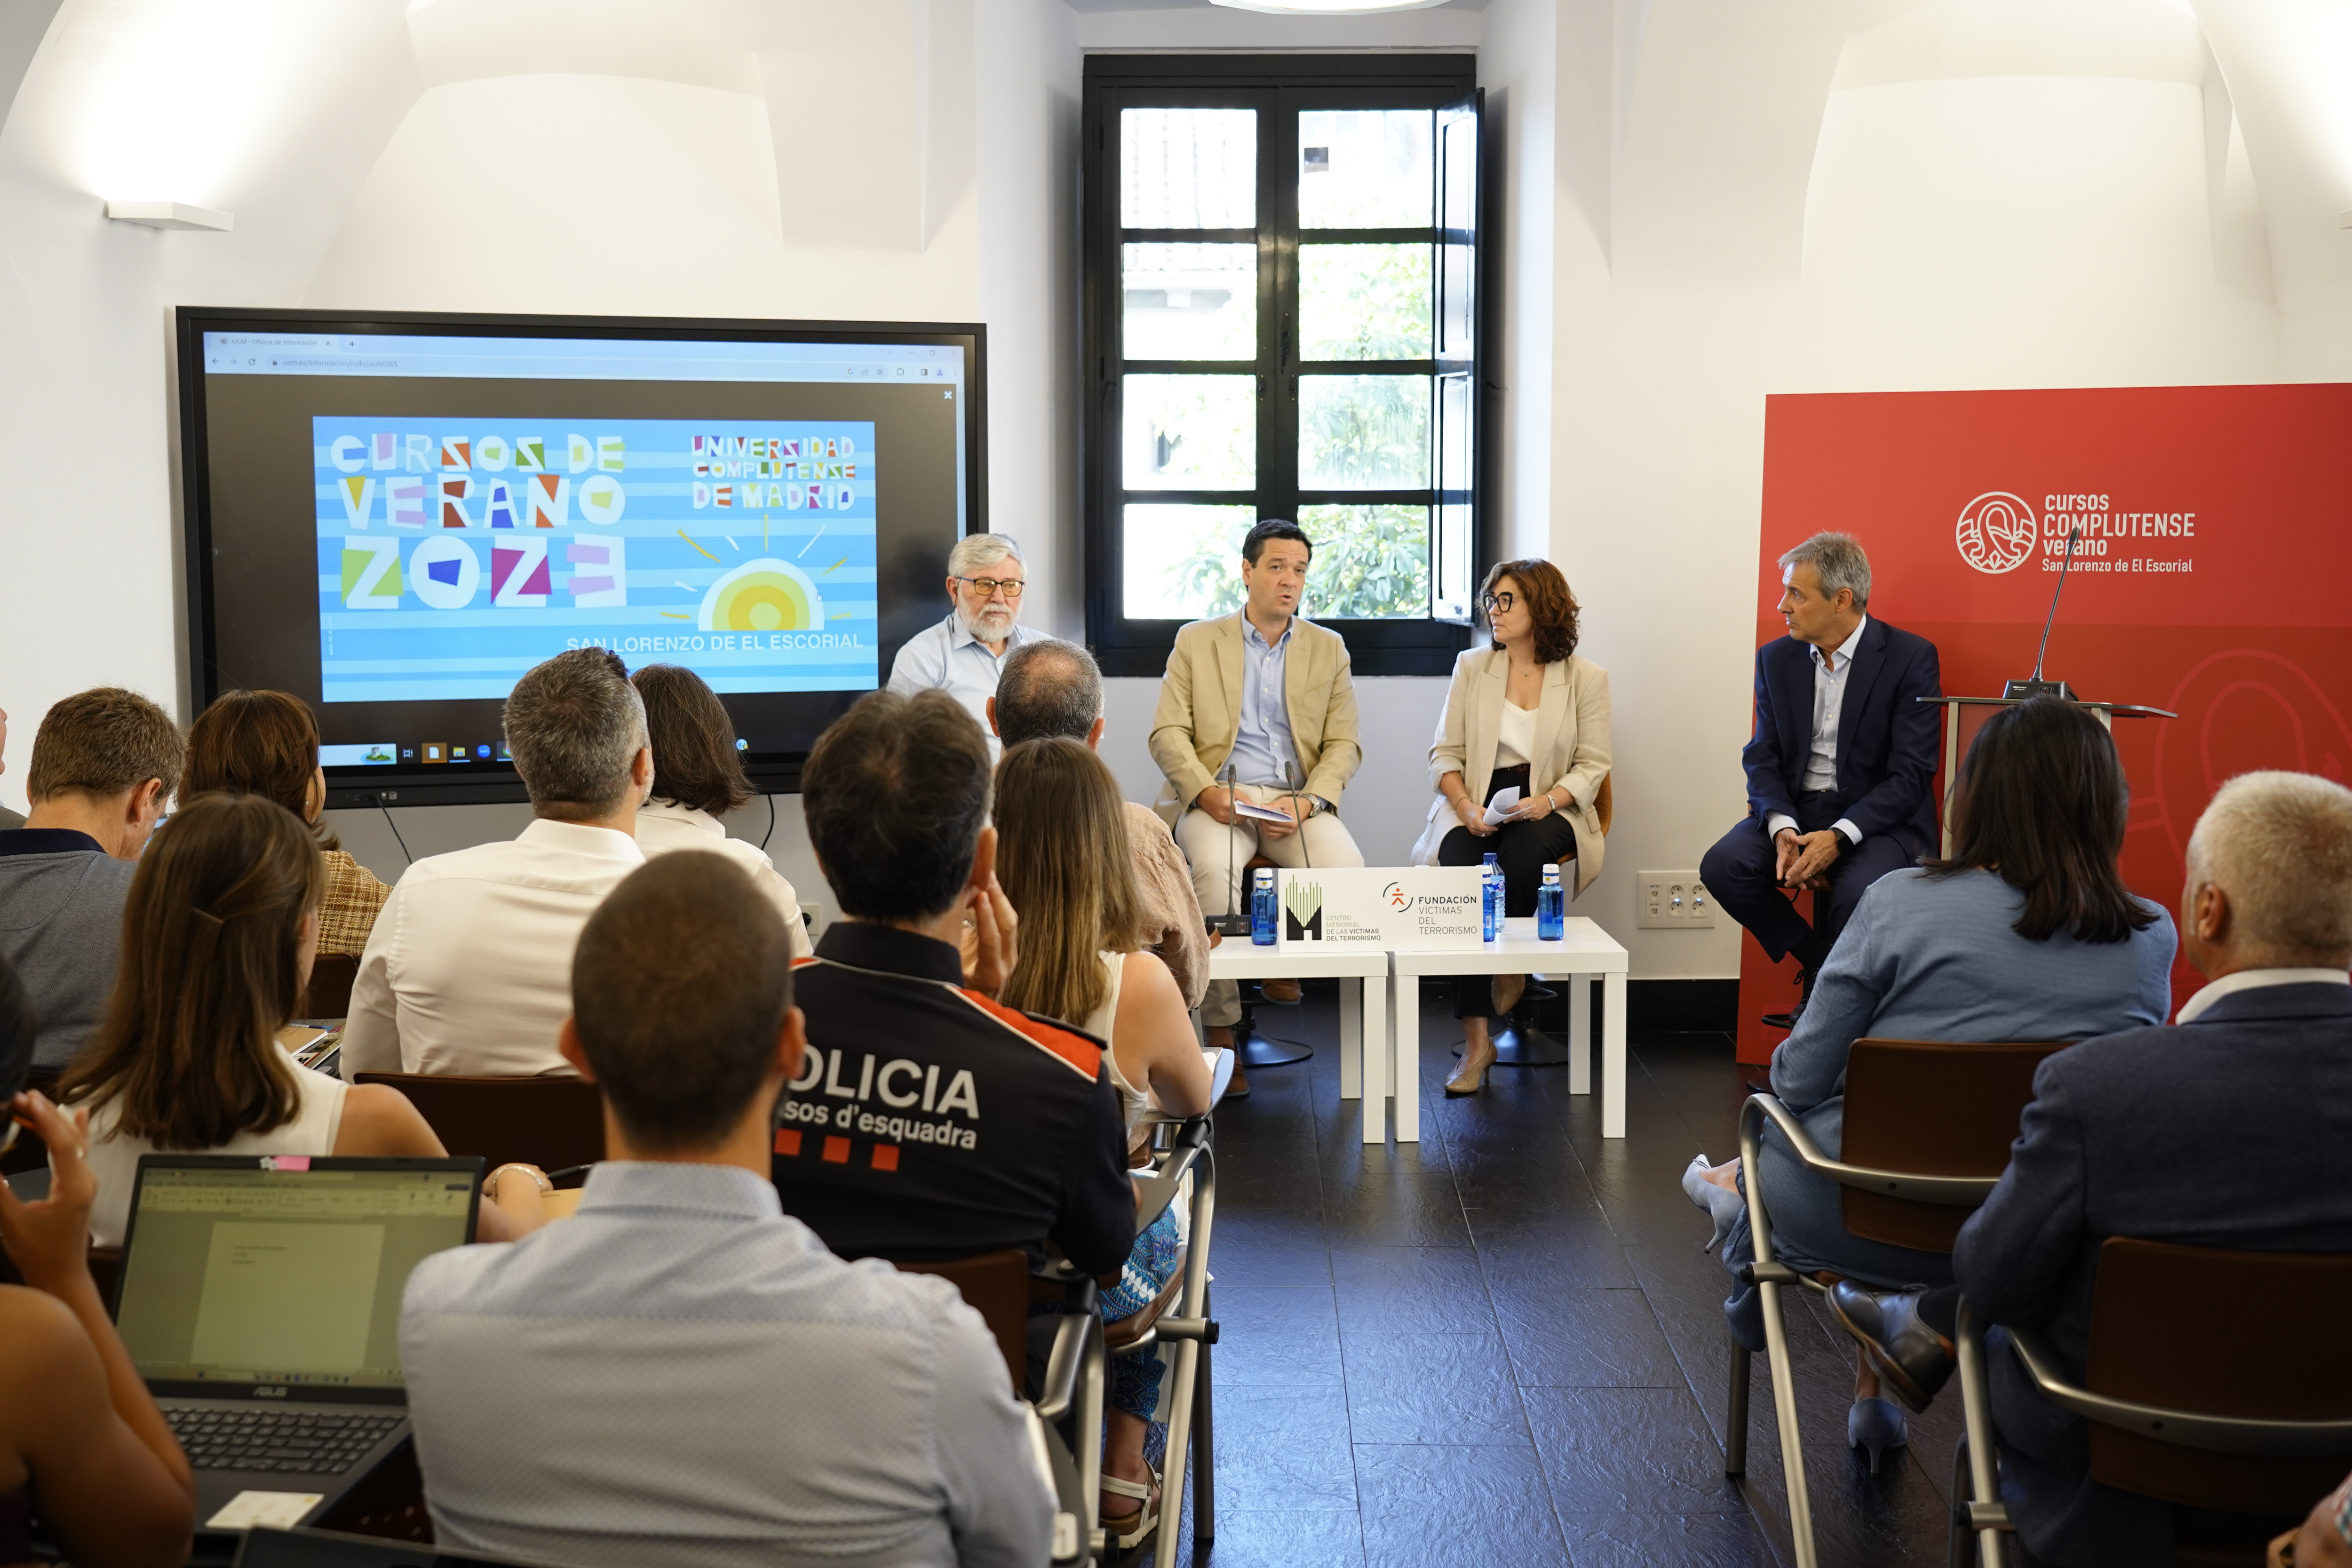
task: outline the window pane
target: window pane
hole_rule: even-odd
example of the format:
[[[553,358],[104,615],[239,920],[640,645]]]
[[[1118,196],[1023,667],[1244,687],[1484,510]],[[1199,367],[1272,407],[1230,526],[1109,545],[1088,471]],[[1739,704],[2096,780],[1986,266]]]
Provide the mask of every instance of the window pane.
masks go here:
[[[1303,612],[1317,619],[1426,618],[1430,613],[1429,575],[1429,510],[1425,507],[1317,505],[1301,508],[1297,521],[1315,543]]]
[[[1425,359],[1432,358],[1432,247],[1427,245],[1302,245],[1297,252],[1303,358],[1307,360]]]
[[[1121,220],[1124,226],[1158,228],[1252,227],[1255,225],[1256,136],[1255,110],[1128,109],[1121,113]]]
[[[1232,613],[1243,602],[1239,574],[1241,541],[1257,519],[1255,506],[1131,504],[1123,507],[1124,615],[1134,618],[1193,620]]]
[[[1129,375],[1122,377],[1125,433],[1123,483],[1128,489],[1250,489],[1255,487],[1255,377],[1251,375]]]
[[[1298,208],[1301,228],[1433,226],[1432,110],[1418,110],[1310,111],[1299,114],[1300,170]]]
[[[1124,358],[1150,360],[1255,360],[1256,286],[1255,245],[1134,244],[1124,246]]]
[[[1424,489],[1430,485],[1431,377],[1416,375],[1360,376],[1310,375],[1299,377],[1299,484],[1302,489]]]

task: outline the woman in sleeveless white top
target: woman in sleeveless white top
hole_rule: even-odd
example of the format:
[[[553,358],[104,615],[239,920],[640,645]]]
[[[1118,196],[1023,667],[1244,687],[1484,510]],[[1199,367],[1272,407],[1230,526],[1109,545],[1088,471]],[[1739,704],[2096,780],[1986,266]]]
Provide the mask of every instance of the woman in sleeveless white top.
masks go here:
[[[244,1132],[226,1143],[203,1152],[207,1154],[251,1154],[329,1156],[335,1153],[349,1087],[337,1078],[303,1068],[287,1057],[298,1088],[300,1104],[294,1120],[267,1133]],[[146,1140],[115,1135],[121,1103],[110,1100],[92,1110],[87,1160],[100,1184],[90,1217],[91,1240],[94,1246],[115,1247],[122,1244],[140,1156],[161,1152]]]
[[[1107,952],[1099,954],[1106,972],[1108,989],[1103,1002],[1079,1026],[1113,1046],[1106,1058],[1111,1079],[1120,1097],[1126,1124],[1131,1132],[1142,1122],[1152,1108],[1148,1087],[1139,1087],[1129,1077],[1120,1062],[1113,1035],[1127,955]]]

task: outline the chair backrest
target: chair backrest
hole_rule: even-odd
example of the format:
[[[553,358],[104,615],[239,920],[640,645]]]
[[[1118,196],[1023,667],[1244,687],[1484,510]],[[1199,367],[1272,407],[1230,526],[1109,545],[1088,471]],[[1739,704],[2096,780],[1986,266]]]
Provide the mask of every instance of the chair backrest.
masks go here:
[[[1613,795],[1611,774],[1604,774],[1596,792],[1593,811],[1601,834],[1605,837],[1611,829],[1613,817]]]
[[[2039,1063],[2063,1045],[2049,1043],[1956,1043],[1865,1038],[1854,1042],[1849,1053],[1843,1100],[1842,1161],[1849,1164],[1921,1174],[1998,1177],[2006,1167]],[[1971,1209],[1924,1203],[1845,1187],[1841,1199],[1845,1228],[1858,1237],[1923,1251],[1948,1252]]]
[[[2352,1363],[2326,1351],[2341,1339],[2347,1300],[2352,1300],[2352,1257],[2250,1252],[2113,1237],[2102,1248],[2095,1282],[2084,1384],[2092,1393],[2181,1411],[2250,1418],[2307,1421],[2352,1419]],[[2269,1459],[2197,1450],[2093,1422],[2089,1437],[2090,1478],[2102,1484],[2188,1507],[2252,1513],[2302,1513],[2340,1481],[2352,1455],[2315,1459]]]
[[[1010,1248],[950,1262],[894,1262],[899,1271],[941,1277],[956,1286],[968,1305],[979,1311],[998,1342],[1017,1398],[1025,1384],[1030,1286],[1030,1261],[1024,1251]]]
[[[488,1078],[362,1072],[356,1082],[396,1087],[413,1102],[452,1155],[480,1155],[489,1169],[512,1161],[551,1170],[594,1163],[604,1157],[603,1096],[595,1084],[572,1077]]]
[[[350,997],[359,966],[359,958],[347,954],[321,954],[315,956],[310,978],[295,1016],[302,1018],[341,1018],[348,1016]]]

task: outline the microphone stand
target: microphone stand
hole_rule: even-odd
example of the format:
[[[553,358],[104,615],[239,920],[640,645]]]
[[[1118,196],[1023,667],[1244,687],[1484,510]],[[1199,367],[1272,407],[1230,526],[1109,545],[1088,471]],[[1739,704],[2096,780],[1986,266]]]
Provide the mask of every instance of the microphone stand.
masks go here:
[[[1238,873],[1234,854],[1232,824],[1228,823],[1228,844],[1227,912],[1213,919],[1213,928],[1225,937],[1247,937],[1250,933],[1250,921],[1247,914],[1234,910]],[[1217,784],[1227,793],[1229,816],[1237,797],[1234,787],[1234,766],[1230,758],[1217,774]]]
[[[2043,661],[2058,604],[2071,569],[2071,562],[2080,532],[2079,521],[2070,529],[2060,580],[2055,587],[2032,676],[2022,680],[2012,679],[2005,683],[2003,697],[2010,700],[2021,700],[2039,695],[2053,695],[2069,702],[2075,700],[2070,687],[2063,680],[2051,681],[2043,679]]]

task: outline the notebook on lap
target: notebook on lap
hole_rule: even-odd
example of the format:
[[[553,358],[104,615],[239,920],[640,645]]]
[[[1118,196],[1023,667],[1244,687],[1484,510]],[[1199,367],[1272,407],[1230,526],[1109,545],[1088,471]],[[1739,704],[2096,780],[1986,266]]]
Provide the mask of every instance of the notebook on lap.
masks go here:
[[[199,1529],[310,1522],[320,1516],[408,1436],[404,1389],[397,1352],[402,1293],[411,1269],[426,1255],[472,1240],[482,1163],[478,1158],[391,1159],[151,1155],[142,1157],[125,1244],[115,1319],[128,1352],[178,1436],[195,1471]]]

